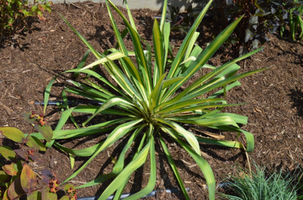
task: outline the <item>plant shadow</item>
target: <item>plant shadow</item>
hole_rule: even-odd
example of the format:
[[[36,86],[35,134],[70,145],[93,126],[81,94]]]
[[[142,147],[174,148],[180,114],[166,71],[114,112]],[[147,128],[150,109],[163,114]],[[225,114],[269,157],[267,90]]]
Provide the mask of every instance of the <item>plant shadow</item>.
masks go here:
[[[291,100],[293,103],[292,108],[295,108],[297,111],[297,115],[301,117],[303,117],[303,90],[300,88],[290,89],[290,94],[287,95],[290,96]]]

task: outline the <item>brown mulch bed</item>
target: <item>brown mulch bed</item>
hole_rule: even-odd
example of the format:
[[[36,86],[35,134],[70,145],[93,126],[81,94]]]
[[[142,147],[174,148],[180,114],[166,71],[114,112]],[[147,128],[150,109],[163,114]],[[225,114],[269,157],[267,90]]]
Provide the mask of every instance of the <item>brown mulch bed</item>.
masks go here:
[[[92,45],[99,52],[114,47],[115,41],[105,5],[86,2],[72,5],[59,4],[53,6],[53,13],[44,15],[48,18],[46,22],[34,22],[30,30],[24,34],[20,34],[13,43],[5,43],[0,49],[0,109],[0,126],[9,126],[16,127],[25,132],[31,131],[31,126],[23,120],[20,114],[34,110],[38,112],[42,112],[42,107],[33,103],[37,101],[43,101],[43,93],[47,84],[55,75],[66,70],[75,68],[87,50],[85,46],[60,17],[57,12],[61,13]],[[238,64],[242,67],[240,72],[245,72],[266,67],[268,70],[240,80],[243,85],[230,91],[226,97],[229,103],[247,103],[243,105],[227,109],[227,111],[247,116],[249,120],[248,125],[241,127],[245,130],[253,133],[255,138],[255,150],[249,154],[258,164],[274,168],[278,166],[290,170],[295,169],[298,165],[302,166],[303,114],[303,47],[302,43],[287,40],[279,38],[275,35],[268,34],[269,41],[264,45],[265,49]],[[235,175],[236,166],[247,166],[245,155],[242,150],[221,148],[208,145],[201,145],[204,156],[213,169],[217,183],[224,181],[229,175]],[[191,199],[206,199],[205,181],[200,170],[183,150],[172,143],[170,150],[187,188],[190,188],[189,192]],[[113,165],[112,160],[109,155],[117,156],[121,147],[115,145],[106,152],[102,152],[80,175],[73,179],[71,183],[79,185],[92,180],[99,174],[109,173]],[[53,148],[40,155],[44,162],[33,166],[38,175],[43,168],[48,168],[54,172],[59,180],[63,181],[74,172],[70,169],[68,156]],[[178,185],[167,162],[161,153],[157,156],[157,180],[156,189],[163,189],[178,188]],[[145,9],[132,10],[140,35],[148,41],[152,41],[151,29],[152,25],[152,17],[159,13]],[[148,170],[149,166],[145,165],[130,180],[125,192],[135,192],[146,185],[149,177]],[[218,66],[232,58],[232,52],[226,49],[216,54],[209,63]],[[110,182],[106,182],[102,185],[79,190],[79,197],[99,195]],[[52,99],[59,99],[66,77],[62,77],[55,85],[52,94]],[[55,125],[60,115],[56,107],[49,107],[47,118],[50,123]],[[97,140],[90,140],[77,145],[79,141],[65,141],[65,146],[83,148],[95,144]],[[154,198],[159,199],[183,199],[181,194],[172,195],[163,193]],[[76,159],[75,169],[82,165],[87,159]],[[180,45],[180,35],[174,34],[175,47]],[[122,20],[115,15],[119,28],[123,28]],[[226,139],[236,139],[234,135],[226,133]],[[128,39],[126,43],[128,48],[132,48],[132,42]],[[2,137],[0,140],[2,144],[8,144],[7,140]],[[91,54],[88,59],[88,63],[95,60]],[[208,41],[199,40],[203,45]],[[238,140],[243,141],[242,135]]]

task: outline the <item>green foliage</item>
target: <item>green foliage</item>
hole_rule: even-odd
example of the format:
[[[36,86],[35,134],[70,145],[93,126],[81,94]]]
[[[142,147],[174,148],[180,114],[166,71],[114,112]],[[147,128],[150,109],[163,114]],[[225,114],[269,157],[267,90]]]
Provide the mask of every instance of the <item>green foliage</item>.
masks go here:
[[[19,129],[11,127],[0,127],[0,133],[9,139],[20,144],[20,149],[13,149],[7,146],[0,146],[0,156],[6,161],[0,163],[0,199],[6,200],[10,200],[26,198],[32,200],[43,200],[47,199],[52,200],[57,200],[58,198],[56,193],[59,189],[60,182],[57,179],[54,173],[46,169],[42,170],[42,176],[44,180],[45,184],[42,188],[38,188],[37,183],[38,179],[34,171],[30,168],[29,162],[42,162],[35,155],[37,151],[46,151],[46,149],[42,142],[34,136],[30,134],[24,135]],[[52,137],[52,129],[47,125],[42,115],[37,115],[33,112],[31,115],[25,114],[24,116],[26,120],[30,120],[34,119],[33,124],[42,135],[47,139]],[[69,190],[65,188],[67,195],[61,198],[63,200],[77,200],[77,192],[74,186],[68,185]],[[25,147],[26,144],[30,149]]]
[[[64,72],[65,73],[74,73],[78,81],[70,80],[63,92],[69,92],[90,100],[100,102],[101,106],[89,105],[81,105],[69,108],[63,112],[59,121],[53,133],[53,140],[46,145],[49,147],[54,146],[71,155],[85,157],[89,157],[81,167],[64,182],[68,181],[78,175],[98,154],[122,139],[128,141],[114,163],[115,164],[111,173],[99,176],[94,180],[77,188],[81,188],[97,185],[109,179],[113,179],[98,199],[105,199],[115,193],[115,199],[119,199],[132,173],[144,164],[149,154],[150,168],[150,177],[147,186],[126,199],[139,199],[153,190],[156,182],[156,166],[155,143],[160,143],[186,199],[190,199],[178,171],[166,145],[164,138],[170,137],[186,150],[199,166],[207,181],[209,193],[209,199],[213,200],[215,193],[215,179],[210,165],[201,157],[200,143],[216,144],[225,147],[244,148],[244,145],[236,141],[227,141],[203,137],[190,131],[192,126],[235,132],[236,136],[243,133],[246,139],[247,145],[245,149],[250,152],[254,149],[254,139],[252,134],[241,129],[238,124],[247,124],[247,117],[234,114],[221,112],[225,107],[239,105],[237,104],[228,104],[224,98],[225,93],[234,87],[241,85],[237,80],[263,70],[258,70],[236,75],[240,67],[235,63],[250,56],[261,49],[249,53],[218,67],[212,66],[206,63],[230,35],[242,18],[238,19],[229,26],[204,50],[194,43],[200,34],[196,30],[213,1],[210,1],[200,13],[187,34],[177,54],[173,56],[169,40],[170,30],[170,23],[166,21],[167,0],[164,1],[161,21],[154,20],[153,31],[153,42],[152,46],[140,38],[126,0],[125,0],[129,20],[122,13],[111,1],[107,0],[106,3],[117,42],[117,48],[110,49],[102,53],[98,52],[62,17],[66,22],[87,46],[98,60],[88,65]],[[93,135],[97,136],[107,134],[105,140],[95,145],[85,149],[70,149],[60,144],[57,140],[82,137]],[[121,34],[112,15],[112,10],[118,13],[125,23],[127,32],[132,39],[134,51],[127,50],[123,40],[126,34]],[[69,118],[73,119],[73,113],[84,113],[92,115],[83,122],[81,127],[69,130],[63,129]],[[206,71],[202,76],[185,89],[182,89],[184,84],[199,70]],[[46,88],[44,102],[45,110],[54,80],[52,80]],[[108,73],[110,78],[104,77],[94,70],[100,63]],[[125,166],[125,155],[130,149],[132,152],[131,161]],[[41,134],[35,133],[35,137],[42,138]],[[100,122],[100,116],[108,120]],[[85,61],[85,56],[81,62]]]
[[[278,29],[280,33],[281,37],[288,36],[293,40],[302,40],[303,36],[303,22],[302,18],[303,10],[303,2],[296,0],[277,0],[273,1],[265,0],[258,0],[258,8],[255,13],[255,16],[262,18],[265,27],[269,29],[270,32],[274,32]],[[284,33],[288,32],[288,34]]]
[[[29,3],[27,1],[19,0],[0,0],[0,41],[1,41],[3,37],[12,35],[14,33],[22,31],[27,26],[26,19],[27,17],[32,16],[37,16],[40,20],[44,21],[46,20],[42,13],[45,9],[46,10],[51,13],[51,8],[49,7],[53,4],[52,3],[51,1],[44,0],[34,1],[34,5],[30,6],[26,5]]]
[[[303,22],[302,18],[303,10],[303,5],[301,1],[295,0],[235,0],[231,1],[217,1],[218,8],[216,10],[219,15],[219,20],[225,24],[227,24],[231,21],[243,15],[245,15],[243,19],[235,30],[235,34],[229,43],[236,43],[237,41],[241,54],[245,53],[249,48],[256,49],[262,43],[268,40],[265,35],[268,32],[275,33],[278,29],[281,36],[286,36],[285,32],[289,32],[289,37],[293,40],[302,40],[303,36]]]
[[[244,169],[239,169],[238,172],[239,176],[232,177],[231,181],[228,183],[228,187],[234,195],[221,194],[226,198],[232,200],[281,200],[297,200],[298,198],[297,194],[298,188],[298,177],[290,174],[290,173],[285,175],[282,170],[268,174],[264,168],[255,165],[256,171],[252,173],[252,177],[250,177]]]
[[[198,7],[193,8],[192,3],[182,14],[178,6],[170,5],[168,6],[167,21],[171,22],[171,30],[179,30],[182,32],[187,33],[190,29],[194,20],[199,14],[202,8]]]

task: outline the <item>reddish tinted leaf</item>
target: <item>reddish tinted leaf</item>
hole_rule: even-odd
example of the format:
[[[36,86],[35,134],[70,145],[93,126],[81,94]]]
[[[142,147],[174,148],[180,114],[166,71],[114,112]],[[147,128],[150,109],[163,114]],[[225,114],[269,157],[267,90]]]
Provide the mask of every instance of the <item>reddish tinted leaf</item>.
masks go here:
[[[29,159],[28,158],[28,156],[25,150],[17,149],[15,149],[14,151],[17,155],[18,153],[18,157],[19,156],[25,160]]]
[[[16,128],[12,127],[0,127],[0,131],[3,135],[12,140],[16,142],[22,142],[25,137],[24,136],[23,132]]]
[[[7,193],[8,190],[5,190],[3,197],[3,200],[10,200]]]
[[[2,168],[5,173],[11,176],[13,176],[17,175],[18,171],[16,165],[14,164],[6,164],[8,165],[4,165]]]
[[[20,179],[20,177],[17,177],[13,183],[12,183],[8,189],[8,193],[7,191],[8,196],[10,199],[14,199],[22,195],[23,193],[24,195],[24,192],[21,186]]]
[[[50,142],[51,141],[53,136],[53,132],[50,126],[48,125],[41,126],[39,125],[35,125],[36,130],[40,133],[41,133],[43,137],[44,137],[47,142]]]
[[[42,200],[41,197],[41,193],[38,191],[34,191],[28,194],[27,195],[27,200]]]
[[[55,177],[55,174],[48,169],[43,169],[43,172],[42,170],[41,174],[45,183],[48,184],[53,177]]]
[[[32,162],[42,162],[42,160],[41,159],[36,157],[37,156],[31,155],[28,156],[34,161]]]
[[[10,176],[4,172],[5,171],[0,170],[0,183],[2,183],[6,182],[10,180]]]
[[[30,167],[29,165],[25,164],[24,165],[21,173],[21,177],[20,175],[22,189],[27,193],[28,193],[34,190],[36,186],[37,182],[36,176],[34,172]]]
[[[15,158],[16,154],[10,147],[4,146],[0,146],[0,155],[1,153],[3,157],[8,160],[11,160]]]
[[[27,139],[26,144],[30,147],[34,148],[40,151],[46,151],[46,148],[40,140],[33,136],[29,136]]]
[[[48,186],[44,186],[42,190],[41,191],[41,199],[46,200],[57,200],[57,196],[56,193],[52,193],[50,192],[50,188]]]

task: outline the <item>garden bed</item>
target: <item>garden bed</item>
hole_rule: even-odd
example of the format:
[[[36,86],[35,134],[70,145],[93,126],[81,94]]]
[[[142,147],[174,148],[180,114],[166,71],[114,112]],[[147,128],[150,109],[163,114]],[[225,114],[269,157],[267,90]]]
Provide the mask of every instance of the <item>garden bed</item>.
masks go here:
[[[43,92],[49,81],[56,75],[66,70],[75,68],[87,50],[85,46],[60,17],[57,12],[61,13],[92,45],[99,52],[114,47],[115,41],[105,5],[88,3],[60,4],[52,6],[53,12],[45,15],[47,22],[33,22],[31,29],[24,35],[15,36],[12,43],[5,43],[0,48],[0,88],[1,92],[0,101],[0,126],[9,126],[16,127],[25,132],[30,132],[32,128],[19,114],[30,111],[42,112],[42,107],[33,103],[43,101]],[[302,164],[303,116],[303,69],[302,65],[303,57],[303,47],[301,43],[291,41],[279,38],[275,35],[267,34],[269,41],[264,45],[265,49],[238,64],[243,68],[239,72],[245,72],[266,67],[270,68],[265,71],[240,80],[242,86],[232,90],[227,94],[226,98],[229,103],[248,103],[244,105],[225,109],[231,112],[244,115],[249,117],[248,125],[241,128],[254,134],[255,138],[255,150],[250,155],[259,164],[263,164],[273,168],[280,167],[291,170]],[[236,149],[219,148],[215,146],[201,145],[203,156],[212,167],[217,182],[223,181],[230,175],[234,174],[237,166],[247,166],[246,158],[243,151]],[[191,199],[207,199],[206,184],[200,169],[184,150],[173,143],[169,147],[177,165],[186,188],[190,188],[189,193]],[[116,158],[122,147],[113,145],[108,151],[102,153],[82,172],[71,183],[77,186],[92,180],[98,175],[109,173],[113,165],[112,158]],[[34,171],[39,174],[43,168],[48,168],[54,172],[59,180],[63,181],[74,172],[70,168],[68,156],[55,149],[48,149],[46,153],[38,155],[43,159],[43,163],[36,163],[32,164]],[[164,155],[160,153],[157,156],[157,178],[156,189],[164,189],[179,188]],[[133,10],[133,15],[140,35],[148,41],[152,41],[151,29],[154,16],[160,15],[147,9]],[[146,163],[145,167],[140,168],[130,180],[125,192],[137,192],[146,185],[149,177],[148,170],[150,164]],[[200,45],[205,46],[216,32],[215,26],[210,19],[203,22],[199,29],[201,32]],[[212,65],[217,66],[233,58],[237,54],[230,49],[226,48],[219,51],[210,61]],[[67,147],[83,148],[96,143],[103,137],[84,140],[63,141]],[[110,182],[106,182],[101,186],[96,186],[79,190],[79,197],[99,195]],[[47,120],[54,127],[60,116],[59,108],[49,106],[47,112]],[[62,76],[55,84],[52,93],[51,100],[60,99],[60,92],[64,86],[64,80],[69,77]],[[172,44],[178,47],[182,43],[183,34],[176,31],[172,35]],[[176,195],[164,194],[158,194],[157,199],[176,199]],[[84,163],[86,159],[76,159],[75,170]],[[222,133],[227,140],[236,139],[234,135],[227,133]],[[122,28],[122,20],[113,12],[115,18],[119,23],[117,28]],[[132,43],[126,41],[127,48],[132,49]],[[87,63],[94,61],[94,57],[90,55]],[[2,143],[7,144],[8,140],[1,138]],[[182,194],[176,194],[178,198],[182,199]],[[243,142],[243,138],[238,139]]]

